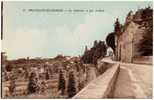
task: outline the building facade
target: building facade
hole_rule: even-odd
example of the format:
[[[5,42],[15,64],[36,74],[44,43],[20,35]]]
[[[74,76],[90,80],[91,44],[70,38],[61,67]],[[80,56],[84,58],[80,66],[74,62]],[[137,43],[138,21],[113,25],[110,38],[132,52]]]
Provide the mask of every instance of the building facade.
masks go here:
[[[115,25],[115,40],[116,50],[115,52],[116,60],[119,61],[133,63],[135,58],[138,57],[142,56],[140,51],[139,49],[141,45],[141,41],[143,40],[145,34],[150,34],[148,33],[147,32],[147,27],[149,27],[149,22],[153,20],[152,17],[152,12],[150,17],[147,15],[147,18],[143,17],[143,15],[147,14],[150,12],[151,12],[151,8],[148,8],[144,9],[139,9],[134,15],[132,11],[129,12],[126,18],[124,25],[121,25],[117,18]],[[146,13],[147,11],[148,13]]]

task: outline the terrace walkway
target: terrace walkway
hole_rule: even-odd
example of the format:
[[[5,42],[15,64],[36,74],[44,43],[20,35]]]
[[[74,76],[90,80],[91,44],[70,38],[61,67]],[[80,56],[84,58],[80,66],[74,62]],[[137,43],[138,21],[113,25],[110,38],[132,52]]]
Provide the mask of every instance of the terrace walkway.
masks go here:
[[[117,81],[115,85],[115,89],[113,97],[116,98],[142,98],[140,99],[145,98],[152,98],[152,65],[144,64],[137,64],[125,63],[117,62],[113,61],[108,58],[106,59],[101,60],[104,62],[113,63],[119,63],[120,65],[120,73],[119,73]]]
[[[106,59],[102,59],[101,62],[111,64],[111,68],[110,68],[97,78],[95,79],[91,82],[82,90],[76,95],[72,98],[83,98],[81,99],[94,98],[100,99],[103,98],[141,98],[139,99],[148,98],[148,99],[152,98],[152,65],[140,64],[123,63],[114,61],[108,58],[104,58]],[[118,68],[118,64],[119,66],[119,71]],[[112,89],[109,88],[112,87]],[[116,73],[118,74],[115,74]]]

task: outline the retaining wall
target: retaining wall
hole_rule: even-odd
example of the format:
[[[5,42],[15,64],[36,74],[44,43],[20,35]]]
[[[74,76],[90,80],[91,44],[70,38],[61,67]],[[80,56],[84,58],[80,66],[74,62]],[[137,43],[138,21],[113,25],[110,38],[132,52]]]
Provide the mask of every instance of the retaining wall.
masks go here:
[[[92,81],[84,88],[72,98],[75,99],[97,99],[108,98],[112,97],[114,89],[115,82],[117,78],[119,72],[119,68],[120,68],[119,64],[111,64],[111,67],[107,69],[104,73],[97,78]]]

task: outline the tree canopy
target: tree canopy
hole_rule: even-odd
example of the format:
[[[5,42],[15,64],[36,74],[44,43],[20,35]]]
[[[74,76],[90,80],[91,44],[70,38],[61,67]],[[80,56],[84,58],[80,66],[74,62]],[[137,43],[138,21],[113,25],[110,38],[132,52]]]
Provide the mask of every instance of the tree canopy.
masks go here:
[[[113,31],[111,34],[110,32],[106,38],[106,42],[108,46],[112,48],[112,49],[115,54],[115,33]]]

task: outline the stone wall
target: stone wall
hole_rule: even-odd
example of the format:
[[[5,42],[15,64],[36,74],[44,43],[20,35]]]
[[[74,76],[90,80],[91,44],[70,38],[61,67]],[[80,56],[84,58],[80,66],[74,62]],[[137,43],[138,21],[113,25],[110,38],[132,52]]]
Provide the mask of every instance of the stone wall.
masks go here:
[[[153,63],[152,59],[153,61],[152,56],[142,56],[140,57],[134,57],[133,59],[133,63],[140,64],[148,64],[152,65],[152,61]]]
[[[72,98],[75,99],[99,99],[112,97],[114,88],[114,84],[117,78],[119,71],[119,64],[112,65],[111,63],[111,67],[107,69],[104,73],[95,79],[84,88]]]

